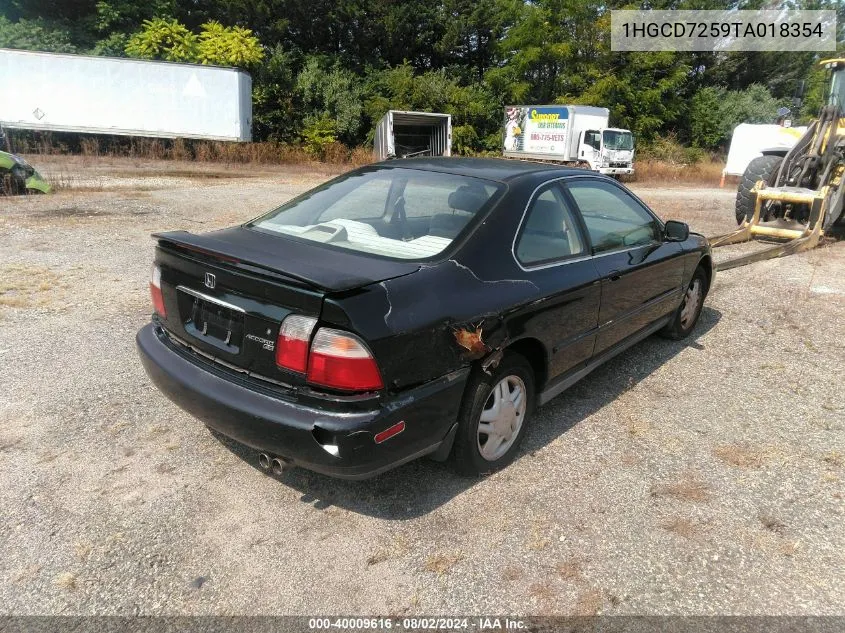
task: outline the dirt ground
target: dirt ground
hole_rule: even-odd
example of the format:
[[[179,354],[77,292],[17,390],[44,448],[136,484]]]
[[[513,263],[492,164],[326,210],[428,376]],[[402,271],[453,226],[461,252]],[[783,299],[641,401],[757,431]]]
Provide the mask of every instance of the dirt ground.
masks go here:
[[[596,372],[537,412],[516,463],[481,481],[458,477],[441,464],[421,460],[367,482],[342,482],[297,469],[274,479],[258,469],[255,454],[211,433],[156,392],[141,368],[134,347],[134,333],[149,320],[148,280],[155,230],[205,231],[246,220],[326,178],[332,171],[282,167],[263,170],[124,160],[38,159],[39,167],[67,186],[55,195],[0,200],[0,573],[0,612],[19,614],[708,614],[845,614],[845,401],[841,385],[845,360],[845,243],[719,274],[693,338],[681,343],[650,337]],[[665,218],[682,218],[707,235],[732,228],[732,190],[641,187],[631,186]]]

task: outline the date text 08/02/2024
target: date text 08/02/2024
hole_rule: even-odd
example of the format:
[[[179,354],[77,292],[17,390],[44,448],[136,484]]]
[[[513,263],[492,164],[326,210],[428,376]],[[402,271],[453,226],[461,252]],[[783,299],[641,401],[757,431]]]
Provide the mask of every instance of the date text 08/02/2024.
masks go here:
[[[425,631],[432,630],[451,631],[468,630],[487,631],[506,630],[517,631],[526,629],[526,622],[516,618],[487,616],[489,617],[420,617],[396,618],[373,617],[331,618],[310,618],[308,622],[308,630],[387,630],[394,629],[406,631]]]

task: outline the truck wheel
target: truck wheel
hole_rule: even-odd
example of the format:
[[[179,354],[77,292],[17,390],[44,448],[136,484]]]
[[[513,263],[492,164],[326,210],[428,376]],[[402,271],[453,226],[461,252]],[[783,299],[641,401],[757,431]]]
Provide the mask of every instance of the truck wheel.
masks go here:
[[[772,184],[783,160],[782,156],[765,155],[753,159],[746,168],[737,191],[735,213],[737,224],[741,224],[745,219],[750,220],[754,213],[754,198],[751,193],[757,181],[762,180],[768,183]]]
[[[533,371],[528,361],[518,354],[507,354],[490,376],[478,368],[471,375],[464,396],[458,421],[458,427],[450,460],[454,468],[461,474],[473,476],[483,475],[500,469],[512,461],[518,451],[527,427],[527,419],[534,409],[534,378]]]

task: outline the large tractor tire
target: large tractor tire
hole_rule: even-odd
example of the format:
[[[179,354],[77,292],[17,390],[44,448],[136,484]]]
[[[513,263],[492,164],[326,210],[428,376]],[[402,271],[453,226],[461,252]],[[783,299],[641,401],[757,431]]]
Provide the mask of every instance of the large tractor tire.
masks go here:
[[[757,181],[762,180],[772,185],[783,160],[782,156],[765,155],[753,159],[747,166],[737,191],[735,211],[737,224],[741,224],[745,219],[750,220],[754,213],[754,196],[750,195]]]

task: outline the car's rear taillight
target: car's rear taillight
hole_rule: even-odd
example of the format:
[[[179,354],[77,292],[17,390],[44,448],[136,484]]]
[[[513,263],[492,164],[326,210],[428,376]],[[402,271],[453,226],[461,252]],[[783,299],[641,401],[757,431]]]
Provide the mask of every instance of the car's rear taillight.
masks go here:
[[[159,267],[154,265],[152,269],[150,284],[150,290],[154,311],[163,317],[166,317],[166,310],[161,288],[161,271]]]
[[[312,384],[348,391],[369,391],[381,389],[383,384],[378,367],[372,355],[360,339],[350,333],[328,328],[320,328],[314,338],[309,355],[307,374],[307,381]]]
[[[312,331],[317,322],[314,318],[297,315],[291,315],[284,320],[280,329],[276,344],[275,360],[277,365],[286,369],[305,374],[307,368],[309,345]]]
[[[282,322],[277,339],[275,357],[278,367],[306,375],[308,384],[346,391],[369,391],[381,389],[383,385],[380,372],[373,356],[363,342],[356,336],[350,333],[329,328],[320,328],[311,342],[311,335],[317,323],[315,318],[298,315],[290,315]]]

